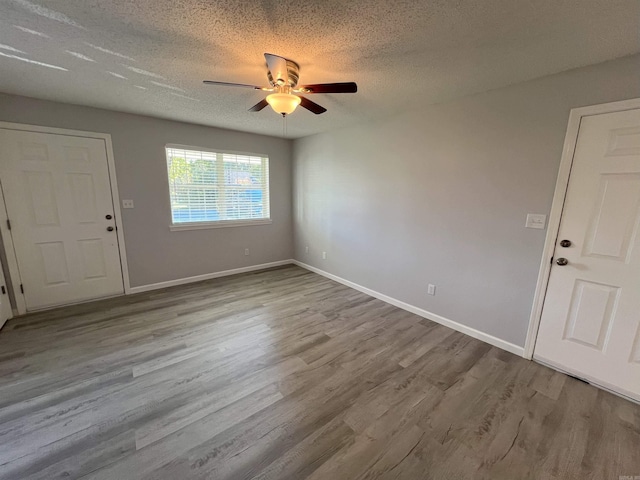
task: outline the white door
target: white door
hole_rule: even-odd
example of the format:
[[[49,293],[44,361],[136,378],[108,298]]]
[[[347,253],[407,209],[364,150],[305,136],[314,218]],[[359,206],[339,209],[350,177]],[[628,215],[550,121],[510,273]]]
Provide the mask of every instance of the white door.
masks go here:
[[[3,272],[1,265],[0,268],[0,330],[5,323],[5,322],[13,316],[8,293],[8,289]]]
[[[549,281],[534,357],[568,372],[640,401],[640,236],[638,232],[640,225],[640,109],[582,117]]]
[[[123,284],[105,142],[101,139],[0,129],[0,178],[24,295],[28,311],[124,293]]]

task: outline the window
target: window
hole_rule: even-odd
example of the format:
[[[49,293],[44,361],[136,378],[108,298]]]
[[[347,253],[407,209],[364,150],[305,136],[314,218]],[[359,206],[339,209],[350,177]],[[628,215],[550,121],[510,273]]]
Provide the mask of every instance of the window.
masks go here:
[[[270,223],[268,157],[259,155],[197,150],[189,147],[167,146],[166,151],[173,230],[266,223]]]

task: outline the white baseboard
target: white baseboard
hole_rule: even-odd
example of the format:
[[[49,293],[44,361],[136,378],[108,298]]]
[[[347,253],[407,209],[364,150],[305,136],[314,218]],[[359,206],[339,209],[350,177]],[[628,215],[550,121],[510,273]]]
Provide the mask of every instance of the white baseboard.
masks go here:
[[[180,285],[197,282],[210,279],[222,277],[265,269],[294,263],[294,260],[290,259],[233,269],[194,276],[151,284],[133,287],[130,288],[128,294],[133,294],[145,292]]]
[[[524,356],[524,348],[454,321],[396,299],[327,272],[293,259],[292,263],[313,272],[335,281],[366,294],[402,309],[460,332],[499,348],[522,357]]]
[[[402,309],[460,332],[512,353],[524,357],[524,348],[467,326],[396,299],[314,267],[293,259],[287,259],[279,261],[227,270],[151,284],[133,287],[129,290],[129,294],[140,293],[185,284],[259,270],[290,264],[294,264],[366,294]]]

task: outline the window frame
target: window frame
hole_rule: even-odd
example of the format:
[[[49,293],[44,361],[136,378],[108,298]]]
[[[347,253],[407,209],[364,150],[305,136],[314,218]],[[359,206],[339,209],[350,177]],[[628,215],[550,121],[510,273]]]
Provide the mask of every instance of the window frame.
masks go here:
[[[248,152],[244,152],[193,146],[178,144],[165,144],[164,149],[164,161],[166,170],[167,186],[167,191],[169,203],[169,214],[170,220],[169,227],[170,231],[179,231],[209,229],[252,226],[259,225],[267,225],[272,223],[271,210],[270,160],[269,155],[262,153]],[[239,155],[259,157],[266,158],[267,162],[266,179],[266,184],[269,218],[231,220],[223,220],[192,222],[187,222],[173,223],[173,210],[171,200],[171,186],[169,176],[169,167],[167,159],[167,149],[179,149],[220,154]]]

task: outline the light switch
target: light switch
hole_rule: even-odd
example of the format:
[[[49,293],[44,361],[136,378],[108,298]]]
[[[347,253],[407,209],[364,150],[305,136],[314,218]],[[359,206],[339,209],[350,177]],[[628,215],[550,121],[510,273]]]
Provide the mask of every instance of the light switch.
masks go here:
[[[122,207],[125,209],[133,209],[134,207],[134,201],[132,200],[122,200]]]
[[[525,227],[535,229],[544,229],[546,224],[546,215],[542,214],[528,214],[526,220]]]

